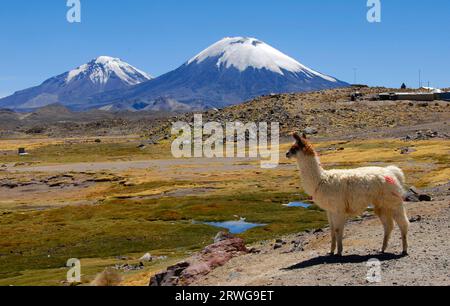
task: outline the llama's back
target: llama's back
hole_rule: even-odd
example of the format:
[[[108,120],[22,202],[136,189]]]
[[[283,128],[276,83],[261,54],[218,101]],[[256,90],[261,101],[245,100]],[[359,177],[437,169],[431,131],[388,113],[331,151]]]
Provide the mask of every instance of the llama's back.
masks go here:
[[[340,169],[324,171],[319,185],[315,191],[310,191],[318,205],[325,210],[334,213],[350,215],[359,215],[363,213],[369,205],[373,205],[377,208],[384,207],[394,209],[403,205],[404,190],[403,186],[405,179],[403,172],[397,167],[391,166],[389,167],[368,167],[345,170]]]
[[[367,197],[376,200],[381,196],[398,198],[399,197],[403,198],[405,191],[404,192],[405,176],[402,170],[394,166],[384,168],[382,167],[369,167],[346,170],[335,170],[327,171],[328,183],[327,185],[337,192],[347,191],[355,198],[362,198]]]
[[[326,171],[329,176],[345,179],[345,178],[352,179],[369,180],[373,179],[377,177],[381,177],[384,179],[390,177],[396,180],[399,185],[403,186],[406,181],[405,176],[402,170],[395,166],[391,166],[387,167],[367,167],[345,170],[332,170]]]

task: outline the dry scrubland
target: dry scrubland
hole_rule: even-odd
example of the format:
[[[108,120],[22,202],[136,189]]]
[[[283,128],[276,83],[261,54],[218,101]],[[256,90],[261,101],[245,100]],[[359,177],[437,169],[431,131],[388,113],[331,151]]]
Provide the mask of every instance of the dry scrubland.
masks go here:
[[[117,264],[138,264],[141,256],[148,252],[155,256],[166,256],[145,265],[143,270],[123,272],[124,285],[145,285],[150,275],[182,259],[210,244],[218,229],[198,222],[234,220],[244,216],[250,222],[268,224],[239,235],[251,244],[326,226],[325,214],[314,206],[309,209],[283,207],[289,202],[308,199],[301,190],[295,165],[283,159],[280,167],[274,170],[261,170],[257,160],[173,160],[170,156],[170,141],[167,137],[167,126],[162,124],[149,132],[158,144],[149,145],[141,135],[128,136],[99,136],[68,138],[43,135],[26,136],[19,139],[0,139],[0,285],[62,285],[66,274],[65,261],[73,257],[82,259],[84,283],[89,283],[100,271]],[[349,90],[320,93],[266,97],[244,105],[227,109],[220,113],[204,113],[207,118],[221,120],[244,118],[271,121],[279,117],[284,133],[313,126],[319,133],[313,137],[326,168],[397,164],[407,172],[409,185],[428,189],[450,182],[449,162],[450,142],[446,137],[405,141],[401,137],[415,134],[415,130],[429,128],[439,130],[440,135],[448,134],[449,109],[445,102],[411,106],[409,102],[384,102],[380,104],[369,101],[357,103],[344,102]],[[17,147],[27,147],[30,156],[18,157],[15,153]],[[290,140],[286,138],[281,149],[283,157]],[[401,154],[406,146],[409,150],[408,154]]]

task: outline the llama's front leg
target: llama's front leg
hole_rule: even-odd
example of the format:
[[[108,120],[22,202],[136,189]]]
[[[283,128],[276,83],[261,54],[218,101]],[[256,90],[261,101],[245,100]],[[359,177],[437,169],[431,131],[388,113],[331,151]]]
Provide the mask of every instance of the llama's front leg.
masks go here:
[[[385,253],[388,247],[391,236],[394,226],[394,221],[391,213],[387,211],[380,211],[378,214],[384,228],[384,236],[383,245],[381,251],[381,253]]]
[[[335,230],[334,230],[337,242],[337,254],[338,256],[342,256],[343,252],[343,241],[345,225],[346,221],[346,217],[337,215],[333,217],[333,222]]]
[[[335,254],[336,248],[336,233],[333,220],[333,216],[329,213],[328,214],[328,218],[330,226],[331,236],[331,250],[329,254],[331,256]]]
[[[329,213],[327,213],[328,217],[328,223],[330,224],[331,242],[331,249],[329,254],[328,252],[328,255],[333,256],[335,251],[336,251],[336,234],[333,221],[333,216]]]
[[[337,245],[337,241],[336,230],[333,228],[331,232],[331,236],[332,240],[331,245],[331,249],[329,255],[331,255],[331,256],[335,254],[336,249]]]

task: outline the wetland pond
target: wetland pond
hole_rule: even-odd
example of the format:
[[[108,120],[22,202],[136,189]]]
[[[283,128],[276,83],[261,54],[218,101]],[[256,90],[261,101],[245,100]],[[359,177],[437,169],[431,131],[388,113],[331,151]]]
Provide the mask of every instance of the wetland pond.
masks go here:
[[[311,204],[306,203],[302,202],[291,202],[291,203],[283,205],[283,206],[288,207],[307,208],[309,208],[313,205]]]
[[[266,224],[250,223],[245,221],[247,220],[243,219],[236,221],[214,222],[205,222],[204,224],[224,229],[228,229],[231,234],[241,234],[253,228],[266,226]]]

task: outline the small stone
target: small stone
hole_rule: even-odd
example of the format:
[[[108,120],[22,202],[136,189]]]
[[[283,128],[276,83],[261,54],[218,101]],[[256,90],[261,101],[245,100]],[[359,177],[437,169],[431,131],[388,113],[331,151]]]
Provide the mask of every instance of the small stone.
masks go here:
[[[403,155],[409,154],[411,153],[411,149],[409,147],[405,147],[400,149],[400,153]]]
[[[414,223],[422,221],[422,216],[419,215],[411,218],[410,219],[409,221],[412,223]]]
[[[428,202],[432,201],[432,197],[428,195],[422,194],[420,195],[419,196],[419,201],[422,202]]]
[[[313,127],[307,127],[306,129],[305,127],[304,133],[307,135],[314,135],[318,134],[318,132],[317,128]]]
[[[250,254],[257,254],[261,253],[261,250],[260,250],[256,248],[251,248],[249,251]]]
[[[273,248],[275,249],[273,250],[276,250],[282,248],[282,244],[276,243],[278,244],[275,244]]]

